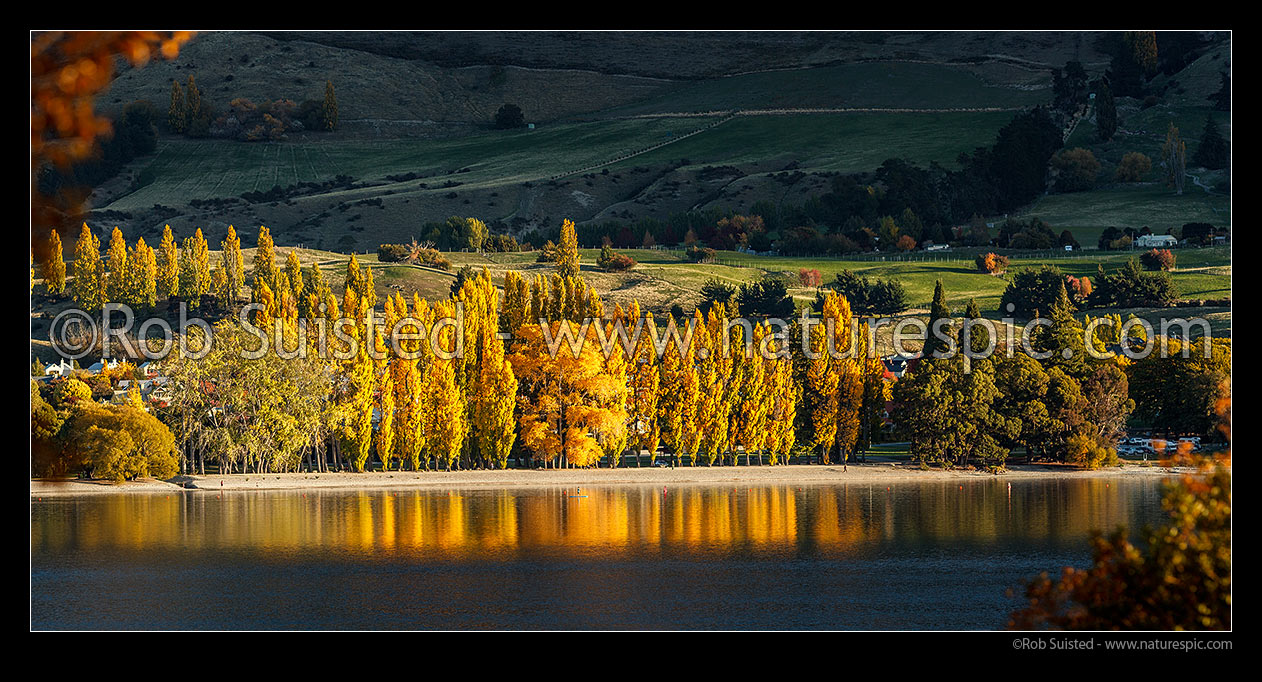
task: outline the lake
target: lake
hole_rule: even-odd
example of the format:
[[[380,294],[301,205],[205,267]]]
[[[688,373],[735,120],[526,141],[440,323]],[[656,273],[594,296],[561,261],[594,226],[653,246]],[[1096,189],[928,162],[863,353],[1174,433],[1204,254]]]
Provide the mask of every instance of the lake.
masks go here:
[[[1160,523],[1161,482],[1147,477],[909,482],[894,485],[620,486],[465,490],[268,492],[99,495],[31,500],[31,627],[40,629],[1001,629],[1020,598],[1022,582],[1044,571],[1088,564],[1090,530]]]

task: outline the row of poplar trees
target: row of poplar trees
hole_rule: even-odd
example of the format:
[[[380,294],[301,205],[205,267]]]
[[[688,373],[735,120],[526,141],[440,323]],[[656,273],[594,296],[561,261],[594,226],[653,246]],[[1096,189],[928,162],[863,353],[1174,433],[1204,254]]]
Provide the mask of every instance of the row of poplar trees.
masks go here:
[[[581,276],[574,224],[563,224],[554,272],[528,280],[519,271],[506,272],[501,292],[486,270],[465,280],[449,299],[435,302],[394,292],[378,302],[372,269],[349,258],[340,301],[316,263],[303,268],[292,251],[281,266],[269,230],[261,228],[249,283],[255,326],[280,333],[272,364],[259,372],[227,363],[217,379],[174,358],[168,374],[190,377],[186,415],[178,395],[166,417],[179,439],[207,444],[223,470],[286,471],[308,466],[324,470],[330,457],[356,471],[372,468],[374,459],[382,469],[505,468],[512,459],[565,467],[616,464],[627,451],[657,453],[660,448],[687,464],[745,463],[784,463],[797,445],[813,448],[823,461],[844,461],[871,439],[888,396],[880,359],[846,351],[868,331],[855,325],[846,299],[830,291],[819,324],[810,329],[810,354],[794,349],[793,332],[776,335],[768,324],[729,324],[738,312],[718,304],[688,320],[668,319],[663,328],[635,302],[609,310]],[[116,228],[103,262],[98,241],[85,224],[76,247],[71,294],[87,310],[112,300],[151,309],[159,297],[181,296],[194,303],[207,293],[230,302],[246,284],[240,241],[231,227],[214,266],[200,230],[177,246],[168,226],[155,253],[141,238],[129,248]],[[235,436],[213,435],[206,420],[222,420],[230,380],[254,372],[262,383],[300,376],[326,394],[309,405],[303,391],[277,391],[286,404],[243,407]],[[259,438],[264,412],[306,441],[302,448],[285,447],[281,437],[240,449],[253,455],[227,457],[227,443]],[[335,353],[309,354],[325,364],[317,373],[285,366],[301,343],[319,343]],[[339,335],[300,334],[311,322],[344,323]],[[214,409],[207,409],[205,384],[226,386]],[[259,396],[273,392],[260,384],[239,392]],[[326,386],[312,377],[321,373],[332,378]],[[229,319],[215,333],[232,333]],[[378,311],[376,324],[367,324],[369,311]],[[461,325],[436,323],[460,317]],[[396,327],[398,344],[387,343]]]

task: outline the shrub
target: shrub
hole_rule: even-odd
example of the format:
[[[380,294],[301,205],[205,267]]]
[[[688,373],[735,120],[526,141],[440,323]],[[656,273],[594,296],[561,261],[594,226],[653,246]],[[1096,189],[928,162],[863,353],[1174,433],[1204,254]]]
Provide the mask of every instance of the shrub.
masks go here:
[[[560,252],[558,247],[549,239],[542,246],[536,259],[536,263],[554,263],[558,260]]]
[[[1100,164],[1091,151],[1083,147],[1060,151],[1053,156],[1051,162],[1053,167],[1057,172],[1055,187],[1058,192],[1071,192],[1087,190],[1093,187],[1101,168]]]
[[[1142,153],[1134,152],[1128,152],[1123,157],[1115,171],[1114,178],[1116,182],[1139,182],[1151,171],[1152,165],[1151,159]]]
[[[404,262],[410,260],[412,252],[410,245],[398,244],[380,244],[377,253],[379,262]]]
[[[695,244],[687,249],[686,255],[693,263],[706,263],[714,261],[716,254],[715,250],[711,248],[700,246]]]
[[[1155,248],[1140,255],[1140,261],[1146,271],[1172,271],[1175,266],[1176,257],[1169,249],[1157,249]]]
[[[800,268],[798,275],[800,285],[804,287],[819,287],[822,283],[822,275],[818,269],[814,269]]]
[[[608,272],[624,271],[632,268],[636,265],[636,261],[627,255],[614,252],[609,245],[604,245],[601,250],[601,254],[597,259],[597,265]]]
[[[975,260],[976,266],[979,271],[988,274],[997,274],[1006,271],[1009,264],[1009,259],[1005,256],[993,253],[985,253],[977,256]]]

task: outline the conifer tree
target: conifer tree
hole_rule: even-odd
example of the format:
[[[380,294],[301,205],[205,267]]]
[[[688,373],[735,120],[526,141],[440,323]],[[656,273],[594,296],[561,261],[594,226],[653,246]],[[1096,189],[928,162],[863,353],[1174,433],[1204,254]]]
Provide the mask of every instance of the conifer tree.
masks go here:
[[[1182,195],[1186,178],[1186,145],[1182,140],[1177,127],[1170,123],[1168,129],[1166,139],[1162,149],[1162,157],[1167,185],[1175,190],[1176,195]]]
[[[1222,135],[1212,116],[1208,115],[1206,121],[1204,131],[1199,145],[1193,159],[1193,165],[1213,170],[1225,168],[1229,165],[1229,144]]]
[[[938,337],[934,332],[934,326],[937,321],[944,319],[949,322],[951,317],[949,309],[946,304],[942,281],[938,279],[936,283],[926,333],[926,339],[922,351],[922,357],[927,358],[935,357],[934,353],[946,353],[949,349],[949,345],[946,340]],[[949,330],[944,325],[943,334]]]

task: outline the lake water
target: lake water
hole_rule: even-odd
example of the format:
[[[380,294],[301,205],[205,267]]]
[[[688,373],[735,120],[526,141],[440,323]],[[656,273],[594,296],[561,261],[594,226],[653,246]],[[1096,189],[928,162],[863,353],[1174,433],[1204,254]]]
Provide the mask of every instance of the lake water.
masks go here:
[[[34,629],[752,629],[1001,629],[1020,598],[1022,581],[1040,573],[1089,562],[1088,532],[1126,524],[1133,529],[1162,521],[1160,482],[1150,479],[1015,480],[998,478],[979,481],[823,486],[583,487],[579,498],[572,489],[275,492],[106,495],[31,501],[31,624]]]

